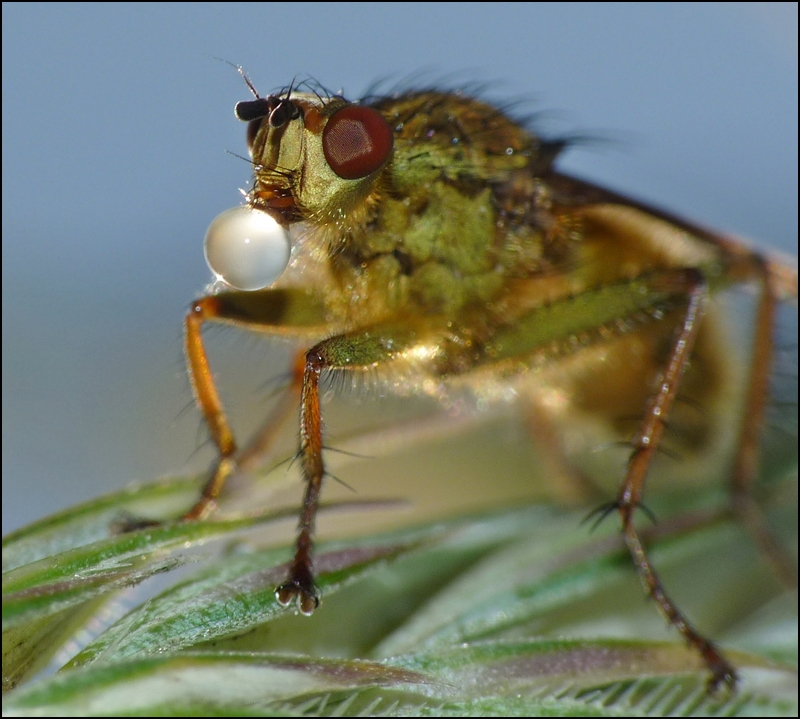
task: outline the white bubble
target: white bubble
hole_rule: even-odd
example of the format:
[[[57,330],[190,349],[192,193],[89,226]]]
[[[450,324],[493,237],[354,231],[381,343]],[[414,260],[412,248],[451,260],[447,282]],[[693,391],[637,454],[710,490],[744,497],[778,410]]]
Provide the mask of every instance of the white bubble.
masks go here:
[[[217,278],[236,289],[248,291],[259,290],[271,284],[282,274],[288,263],[290,255],[289,232],[265,212],[245,206],[241,206],[221,212],[211,223],[205,236],[205,255],[207,263]]]

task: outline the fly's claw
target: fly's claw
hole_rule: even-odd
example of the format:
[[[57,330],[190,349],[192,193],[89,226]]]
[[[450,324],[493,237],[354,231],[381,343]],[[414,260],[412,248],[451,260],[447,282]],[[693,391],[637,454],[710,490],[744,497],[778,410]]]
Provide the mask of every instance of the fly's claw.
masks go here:
[[[737,687],[738,680],[738,676],[734,669],[727,664],[724,666],[715,668],[707,682],[707,692],[711,695],[716,695],[723,684],[728,692],[735,692]]]
[[[288,580],[275,589],[275,593],[278,603],[282,606],[288,606],[296,599],[298,607],[301,613],[307,616],[311,616],[320,604],[319,593],[310,571],[299,571],[295,569]]]
[[[710,695],[716,695],[720,688],[724,685],[729,692],[735,692],[738,681],[738,676],[732,665],[722,656],[713,643],[706,641],[703,645],[699,646],[700,652],[711,673],[707,683],[707,690]]]

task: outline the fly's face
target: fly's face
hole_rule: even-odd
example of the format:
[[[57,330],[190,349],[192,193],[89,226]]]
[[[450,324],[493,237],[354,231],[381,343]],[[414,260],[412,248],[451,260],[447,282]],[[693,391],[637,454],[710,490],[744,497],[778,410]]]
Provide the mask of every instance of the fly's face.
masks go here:
[[[373,190],[380,171],[391,157],[394,135],[383,116],[372,108],[349,103],[342,98],[323,99],[306,93],[291,92],[283,96],[270,96],[240,103],[236,107],[237,118],[248,122],[247,137],[248,146],[255,168],[255,185],[251,197],[251,205],[268,212],[284,225],[304,219],[320,224],[344,224]]]

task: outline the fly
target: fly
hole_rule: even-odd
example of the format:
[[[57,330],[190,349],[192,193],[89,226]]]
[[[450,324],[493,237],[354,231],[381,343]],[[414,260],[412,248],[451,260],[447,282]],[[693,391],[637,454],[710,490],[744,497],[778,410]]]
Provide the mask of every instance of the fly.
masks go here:
[[[677,428],[686,453],[699,454],[720,446],[720,399],[726,391],[728,360],[720,339],[716,299],[723,290],[745,284],[757,287],[751,356],[740,423],[729,446],[733,460],[729,483],[734,510],[755,535],[769,534],[752,494],[773,358],[775,318],[779,305],[797,298],[797,269],[735,241],[667,213],[558,171],[554,164],[567,142],[542,139],[492,104],[457,92],[422,90],[352,102],[341,96],[288,90],[261,98],[249,82],[254,98],[237,104],[235,114],[244,123],[255,179],[244,206],[224,212],[212,223],[206,238],[206,257],[218,280],[216,291],[194,301],[185,321],[185,348],[194,395],[219,453],[201,496],[182,519],[201,520],[213,510],[226,480],[237,468],[239,451],[217,391],[200,331],[207,322],[224,322],[263,333],[294,338],[300,344],[286,407],[299,407],[300,456],[305,491],[293,561],[285,581],[276,588],[277,601],[311,615],[320,603],[313,570],[313,533],[325,470],[319,384],[324,373],[367,373],[398,393],[421,392],[443,398],[465,390],[486,401],[512,395],[525,404],[544,434],[543,449],[569,466],[568,450],[558,439],[569,417],[591,418],[631,445],[616,499],[599,512],[619,514],[623,536],[646,593],[706,663],[711,688],[736,682],[736,670],[717,647],[692,626],[667,593],[633,522],[655,457],[663,447],[667,423]],[[633,436],[618,419],[636,417]]]

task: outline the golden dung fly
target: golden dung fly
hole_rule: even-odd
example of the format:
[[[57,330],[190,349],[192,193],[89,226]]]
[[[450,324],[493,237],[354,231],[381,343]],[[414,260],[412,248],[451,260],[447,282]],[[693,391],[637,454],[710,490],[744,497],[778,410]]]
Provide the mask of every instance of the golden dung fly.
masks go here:
[[[668,429],[685,458],[726,450],[730,457],[729,484],[733,510],[764,547],[772,541],[752,494],[775,349],[775,318],[779,304],[797,299],[797,271],[787,263],[654,208],[555,170],[556,160],[568,142],[542,139],[498,107],[456,91],[418,90],[352,102],[341,96],[289,88],[262,98],[247,81],[255,98],[236,104],[236,116],[245,123],[255,179],[244,206],[225,212],[213,222],[206,239],[206,257],[218,280],[215,289],[193,303],[185,321],[185,347],[193,390],[219,454],[201,496],[184,520],[207,517],[241,457],[216,388],[201,335],[205,322],[223,322],[301,343],[286,399],[276,413],[299,407],[301,463],[305,489],[294,558],[285,581],[276,590],[277,601],[311,615],[320,603],[313,570],[313,533],[325,470],[319,386],[323,373],[365,374],[395,393],[424,393],[443,399],[463,391],[487,401],[525,402],[537,428],[532,439],[564,466],[571,466],[562,429],[577,418],[607,427],[606,438],[627,441],[628,455],[616,499],[599,513],[618,513],[624,539],[644,588],[666,618],[701,656],[710,673],[710,686],[735,685],[736,671],[719,649],[686,619],[664,588],[633,520]],[[725,290],[743,284],[757,290],[747,372],[736,422],[723,418],[729,358],[722,343],[717,300]]]

